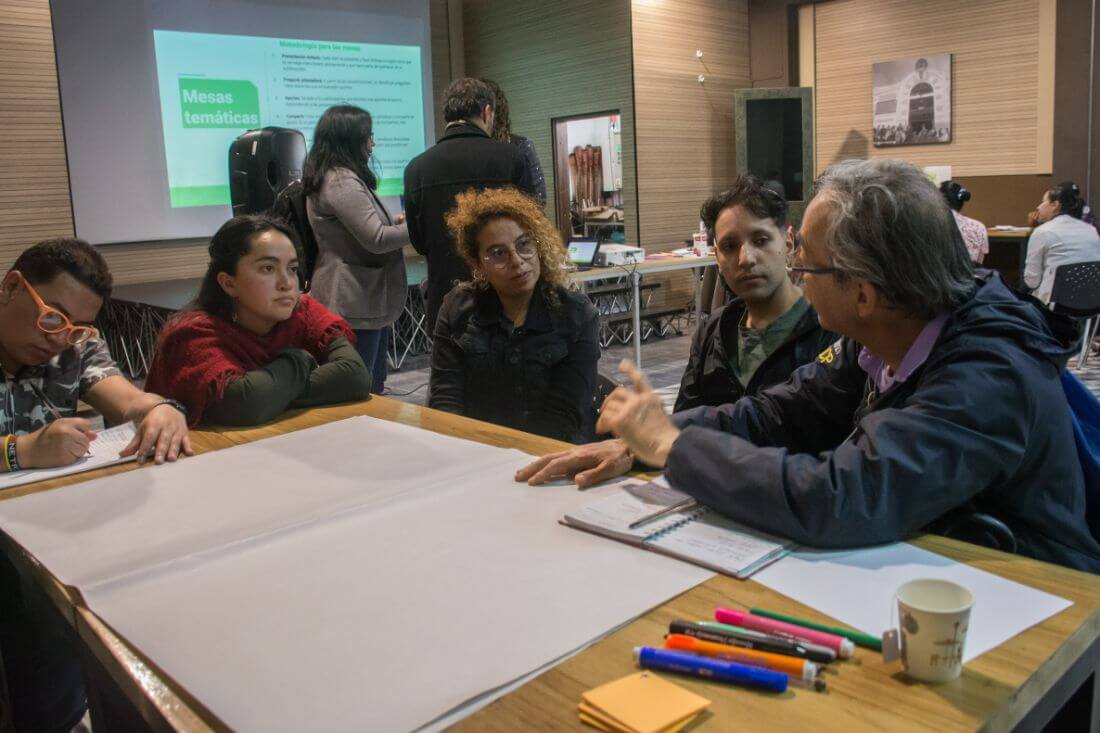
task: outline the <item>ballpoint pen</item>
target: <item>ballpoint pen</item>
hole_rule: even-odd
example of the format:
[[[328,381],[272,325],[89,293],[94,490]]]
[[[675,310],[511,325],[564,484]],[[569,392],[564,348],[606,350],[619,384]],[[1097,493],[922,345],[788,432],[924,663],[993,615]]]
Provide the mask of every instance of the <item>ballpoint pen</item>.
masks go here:
[[[635,529],[672,514],[680,511],[690,509],[696,506],[696,500],[689,498],[671,505],[651,514],[645,516],[629,524],[627,529]]]

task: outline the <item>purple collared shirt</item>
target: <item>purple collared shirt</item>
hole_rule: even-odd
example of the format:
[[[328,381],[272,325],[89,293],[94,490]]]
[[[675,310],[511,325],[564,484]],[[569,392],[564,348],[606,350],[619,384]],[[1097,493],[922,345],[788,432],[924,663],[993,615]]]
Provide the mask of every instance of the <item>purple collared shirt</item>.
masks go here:
[[[873,382],[880,393],[885,393],[896,384],[905,382],[928,358],[946,323],[948,316],[943,315],[927,323],[904,356],[897,372],[892,372],[884,360],[864,347],[858,357],[859,365]]]

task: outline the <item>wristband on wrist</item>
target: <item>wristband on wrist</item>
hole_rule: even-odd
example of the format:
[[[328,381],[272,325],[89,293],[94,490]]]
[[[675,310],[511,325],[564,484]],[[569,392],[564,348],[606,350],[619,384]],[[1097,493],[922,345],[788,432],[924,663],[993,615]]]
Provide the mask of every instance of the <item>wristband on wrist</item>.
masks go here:
[[[14,472],[20,470],[17,458],[17,443],[15,434],[10,434],[5,438],[4,447],[4,454],[5,466],[9,472]]]
[[[188,412],[185,406],[180,401],[170,398],[166,398],[155,404],[150,410],[163,405],[169,405],[171,406],[182,414],[186,420],[188,416]]]

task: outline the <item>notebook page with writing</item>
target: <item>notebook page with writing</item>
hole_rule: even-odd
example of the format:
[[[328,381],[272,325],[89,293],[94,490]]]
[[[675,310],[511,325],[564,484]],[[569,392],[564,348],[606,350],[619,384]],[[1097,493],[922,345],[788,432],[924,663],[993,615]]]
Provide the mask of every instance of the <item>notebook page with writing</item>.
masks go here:
[[[97,432],[96,439],[91,442],[88,454],[70,465],[43,469],[29,469],[0,475],[0,490],[30,483],[88,471],[112,464],[135,460],[136,456],[120,458],[119,454],[130,442],[135,434],[135,426],[131,421],[125,424]]]
[[[777,537],[753,530],[719,515],[704,507],[696,507],[675,512],[633,529],[629,524],[691,498],[658,480],[650,483],[623,483],[620,490],[566,515],[562,522],[567,525],[634,545],[643,547],[735,577],[744,578],[785,554],[790,543]]]
[[[778,537],[754,530],[705,509],[695,510],[695,516],[647,539],[646,544],[662,552],[738,578],[744,578],[785,554],[790,543]]]
[[[566,524],[631,543],[641,543],[656,532],[662,531],[689,518],[691,514],[690,510],[675,513],[654,522],[632,529],[628,525],[667,508],[691,498],[687,495],[656,482],[624,482],[619,491],[568,514],[563,518]]]

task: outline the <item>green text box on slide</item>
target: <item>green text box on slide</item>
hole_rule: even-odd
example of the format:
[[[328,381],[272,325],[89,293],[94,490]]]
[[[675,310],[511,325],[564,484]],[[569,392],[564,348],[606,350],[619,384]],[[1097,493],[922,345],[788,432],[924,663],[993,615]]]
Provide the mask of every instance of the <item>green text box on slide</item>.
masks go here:
[[[185,77],[179,79],[179,86],[182,124],[184,128],[225,128],[258,127],[260,123],[259,91],[251,81]]]

